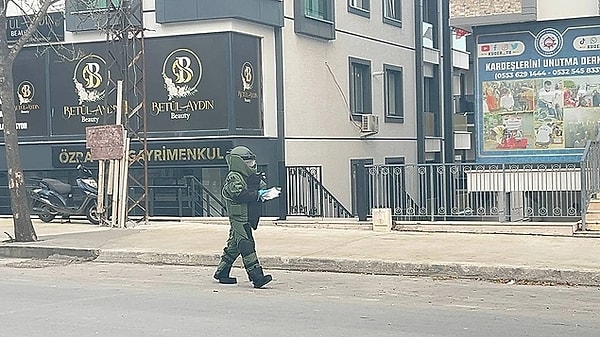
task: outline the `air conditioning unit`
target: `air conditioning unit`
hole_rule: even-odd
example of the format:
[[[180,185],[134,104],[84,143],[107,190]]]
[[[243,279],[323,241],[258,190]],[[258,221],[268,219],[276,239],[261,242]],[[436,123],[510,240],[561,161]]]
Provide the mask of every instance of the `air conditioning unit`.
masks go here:
[[[378,132],[379,130],[379,116],[377,115],[369,114],[365,114],[361,116],[361,132],[363,133],[374,134]]]

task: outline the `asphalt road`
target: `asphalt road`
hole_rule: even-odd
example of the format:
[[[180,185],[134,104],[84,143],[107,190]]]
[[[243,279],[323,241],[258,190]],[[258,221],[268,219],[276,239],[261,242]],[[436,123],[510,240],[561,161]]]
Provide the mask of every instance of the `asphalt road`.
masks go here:
[[[597,336],[600,329],[600,288],[504,284],[473,281],[346,274],[271,271],[275,278],[267,289],[255,289],[246,281],[243,270],[237,269],[233,272],[241,282],[232,286],[220,285],[211,278],[212,268],[118,264],[81,263],[65,260],[20,260],[2,259],[0,265],[0,336],[56,337],[75,336],[121,336],[125,337],[150,336],[311,336],[415,336]]]

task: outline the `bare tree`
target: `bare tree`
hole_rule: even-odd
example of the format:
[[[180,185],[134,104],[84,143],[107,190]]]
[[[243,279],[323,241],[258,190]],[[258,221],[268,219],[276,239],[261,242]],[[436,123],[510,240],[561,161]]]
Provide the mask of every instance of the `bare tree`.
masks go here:
[[[16,111],[14,99],[13,66],[15,59],[24,46],[38,28],[39,24],[46,15],[51,6],[62,1],[58,0],[20,1],[14,0],[0,0],[0,100],[2,104],[5,148],[8,173],[8,186],[11,198],[11,207],[13,216],[15,240],[19,242],[37,241],[37,236],[31,220],[23,171],[21,163],[16,125]],[[15,43],[9,45],[6,38],[7,34],[7,11],[9,7],[16,10],[24,15],[31,15],[31,19],[25,32]],[[24,2],[29,7],[23,8]]]

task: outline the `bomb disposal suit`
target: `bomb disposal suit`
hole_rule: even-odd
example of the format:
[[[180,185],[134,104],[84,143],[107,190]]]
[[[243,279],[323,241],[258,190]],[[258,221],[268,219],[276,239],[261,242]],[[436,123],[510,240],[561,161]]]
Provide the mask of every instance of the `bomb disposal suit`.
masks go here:
[[[229,236],[214,277],[221,283],[230,284],[236,283],[237,279],[229,276],[234,261],[241,255],[244,266],[250,280],[256,288],[260,288],[272,280],[271,275],[264,275],[262,268],[259,263],[255,249],[255,242],[251,231],[257,229],[262,207],[261,195],[267,186],[265,181],[257,172],[256,159],[254,154],[245,146],[237,146],[228,153],[225,158],[229,168],[222,191],[222,195],[225,200],[230,224]]]

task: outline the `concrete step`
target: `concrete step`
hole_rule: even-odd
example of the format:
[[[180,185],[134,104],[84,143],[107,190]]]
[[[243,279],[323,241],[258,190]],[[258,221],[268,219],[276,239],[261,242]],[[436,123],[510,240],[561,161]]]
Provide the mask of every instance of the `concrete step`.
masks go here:
[[[598,220],[588,219],[586,216],[586,230],[591,231],[600,231],[600,220]]]
[[[573,235],[575,237],[596,238],[600,238],[600,229],[598,230],[594,230],[578,231],[574,232]]]
[[[411,222],[396,222],[394,230],[403,231],[426,232],[474,233],[481,234],[521,234],[538,235],[561,236],[573,236],[573,234],[578,228],[577,222],[555,222],[551,223],[545,222],[512,222],[508,223],[498,222],[481,222],[475,223],[434,221],[436,222],[421,222],[417,223]]]
[[[594,199],[590,201],[587,208],[586,213],[591,213],[600,212],[600,200],[599,200]]]
[[[593,198],[590,202],[586,211],[585,217],[586,221],[586,231],[600,231],[600,199]]]
[[[299,228],[310,228],[333,229],[365,230],[373,230],[373,226],[371,221],[359,221],[355,218],[299,218],[289,217],[285,220],[272,220],[272,225],[280,227]]]
[[[586,214],[586,223],[600,223],[600,215],[598,214]]]

